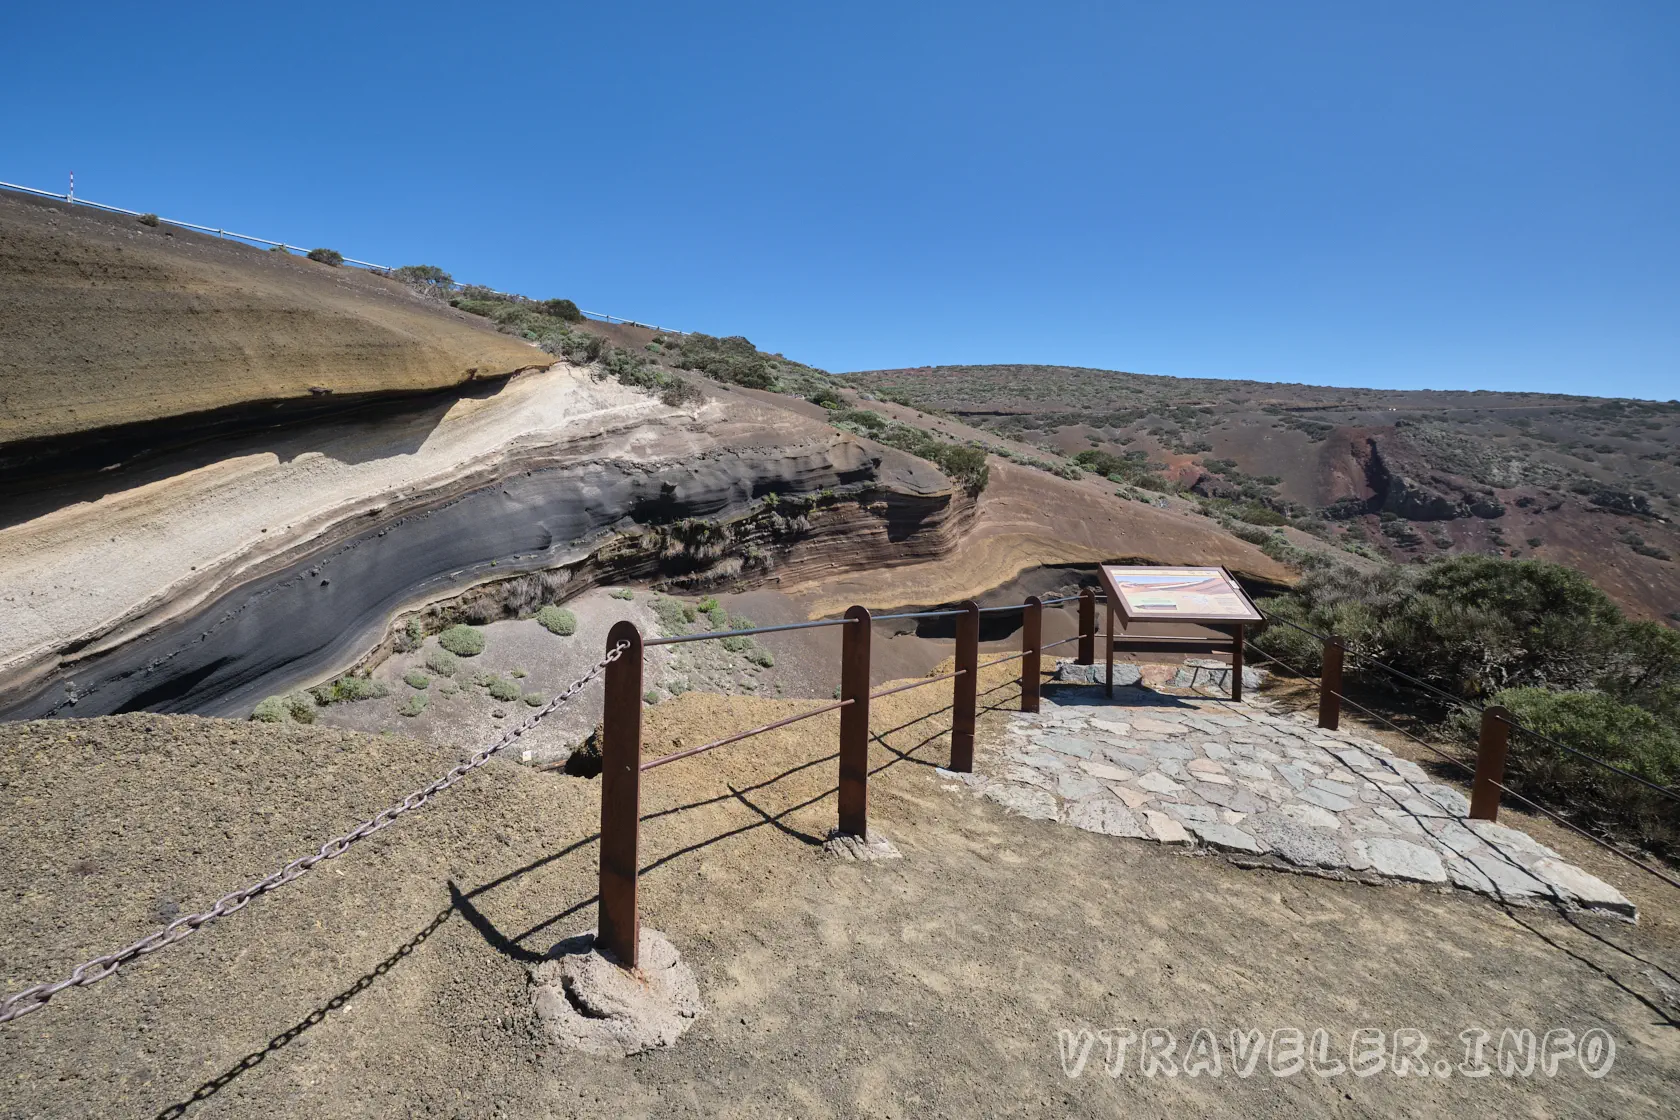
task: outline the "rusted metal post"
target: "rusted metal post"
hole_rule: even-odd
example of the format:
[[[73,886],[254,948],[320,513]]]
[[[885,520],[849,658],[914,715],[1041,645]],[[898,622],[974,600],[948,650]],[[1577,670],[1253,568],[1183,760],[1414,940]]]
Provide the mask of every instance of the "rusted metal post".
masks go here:
[[[1078,653],[1076,663],[1080,665],[1093,665],[1096,627],[1095,614],[1095,592],[1088,587],[1081,589],[1078,608],[1079,632]]]
[[[868,836],[868,742],[870,715],[870,679],[871,613],[863,606],[852,606],[844,615],[852,621],[843,628],[840,699],[852,702],[840,711],[839,793],[839,831],[861,838]]]
[[[1113,602],[1108,602],[1106,613],[1106,636],[1105,640],[1106,654],[1106,665],[1105,692],[1108,697],[1113,697],[1113,663],[1114,641],[1114,626],[1115,612]]]
[[[1344,647],[1341,638],[1332,636],[1326,639],[1323,644],[1318,723],[1319,728],[1339,730],[1340,698],[1344,657]]]
[[[629,646],[606,670],[602,727],[601,818],[597,947],[628,971],[638,966],[639,923],[637,901],[643,662],[643,642],[637,626],[627,620],[614,624],[606,642],[609,651],[622,642]]]
[[[1237,623],[1233,628],[1233,641],[1230,697],[1233,702],[1240,702],[1242,698],[1242,677],[1244,665],[1245,627],[1244,623]]]
[[[979,607],[971,600],[961,604],[959,609],[966,612],[957,618],[956,634],[955,669],[961,675],[955,676],[953,692],[952,738],[950,770],[961,773],[972,773],[976,713],[979,622]]]
[[[1022,636],[1021,711],[1035,713],[1040,710],[1039,698],[1041,666],[1040,661],[1040,648],[1042,644],[1042,602],[1039,596],[1030,596],[1024,602]]]
[[[1471,799],[1470,818],[1496,822],[1502,793],[1500,785],[1503,781],[1509,740],[1510,714],[1504,707],[1494,706],[1485,709],[1482,715],[1477,763]]]

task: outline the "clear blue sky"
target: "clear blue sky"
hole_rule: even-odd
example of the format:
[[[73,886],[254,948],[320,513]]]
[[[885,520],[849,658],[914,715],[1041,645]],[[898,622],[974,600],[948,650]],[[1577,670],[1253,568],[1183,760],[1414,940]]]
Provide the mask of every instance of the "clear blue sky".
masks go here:
[[[835,371],[940,363],[1053,362],[1162,373],[1384,386],[1485,387],[1680,398],[1680,3],[1420,3],[802,4],[436,4],[7,5],[0,22],[9,91],[0,118],[0,179],[58,189],[72,169],[82,196],[390,263],[437,263],[464,279],[685,329],[735,335]]]

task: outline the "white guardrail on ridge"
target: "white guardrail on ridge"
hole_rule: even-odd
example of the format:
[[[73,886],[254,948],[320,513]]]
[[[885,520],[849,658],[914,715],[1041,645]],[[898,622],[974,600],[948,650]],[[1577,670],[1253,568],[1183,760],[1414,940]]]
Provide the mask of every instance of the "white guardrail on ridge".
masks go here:
[[[279,248],[288,251],[308,252],[296,243],[276,241],[243,234],[233,231],[153,215],[160,224],[201,232],[256,245]],[[69,193],[51,192],[8,182],[0,181],[0,188],[62,201],[71,206],[82,206],[101,211],[136,217],[144,217],[148,213],[86,200]],[[689,333],[636,320],[584,310],[580,313],[591,319],[611,324],[624,324],[640,326],[668,334],[684,334]],[[344,256],[342,263],[389,275],[397,270],[391,267]],[[457,291],[470,285],[456,284]]]

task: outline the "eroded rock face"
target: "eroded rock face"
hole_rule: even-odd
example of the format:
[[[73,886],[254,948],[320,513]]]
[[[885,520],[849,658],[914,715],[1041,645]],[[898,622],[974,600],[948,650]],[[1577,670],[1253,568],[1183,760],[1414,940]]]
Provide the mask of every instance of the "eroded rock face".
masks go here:
[[[826,441],[775,448],[719,449],[694,462],[641,466],[624,458],[514,473],[435,506],[364,519],[349,538],[323,539],[310,553],[274,574],[237,586],[190,615],[39,682],[26,694],[0,706],[6,718],[103,715],[139,710],[242,716],[264,695],[288,690],[352,661],[379,640],[387,621],[405,601],[472,584],[492,575],[533,572],[584,559],[600,547],[609,530],[693,518],[724,518],[742,512],[762,493],[795,494],[869,485],[877,476],[879,463],[855,441]],[[929,508],[945,505],[948,492],[921,499]],[[899,502],[910,503],[919,496],[900,493]]]
[[[1474,516],[1487,519],[1503,516],[1506,507],[1488,490],[1470,481],[1434,470],[1397,430],[1382,430],[1356,441],[1352,449],[1365,474],[1365,480],[1371,496],[1368,500],[1338,502],[1334,510],[1346,516],[1367,513],[1391,513],[1412,521],[1441,521]]]

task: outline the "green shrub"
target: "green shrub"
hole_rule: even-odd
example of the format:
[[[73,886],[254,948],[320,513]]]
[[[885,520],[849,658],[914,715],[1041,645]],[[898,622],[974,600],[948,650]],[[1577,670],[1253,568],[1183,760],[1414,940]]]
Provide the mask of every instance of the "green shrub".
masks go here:
[[[428,651],[425,660],[426,667],[434,674],[444,677],[453,677],[459,669],[459,661],[454,655],[443,649],[435,649]]]
[[[759,389],[773,389],[777,382],[770,358],[760,352],[744,337],[736,336],[720,338],[697,333],[686,336],[677,350],[681,367],[697,370],[714,379]]]
[[[569,299],[550,299],[542,302],[541,307],[544,314],[568,322],[581,322],[584,317],[577,304]]]
[[[932,459],[950,478],[972,494],[977,494],[984,489],[989,481],[989,468],[985,451],[972,446],[943,443],[935,453]]]
[[[389,693],[388,687],[381,682],[364,677],[348,675],[310,690],[316,701],[323,706],[341,702],[351,702],[386,697]]]
[[[694,607],[671,597],[659,595],[652,600],[651,608],[665,636],[673,636],[686,632],[686,626],[697,620],[697,613]]]
[[[1250,524],[1264,526],[1281,526],[1287,524],[1287,518],[1271,508],[1257,504],[1249,503],[1232,507],[1232,516]]]
[[[700,600],[697,606],[698,611],[709,614],[719,609],[719,602],[716,597],[709,596]]]
[[[748,653],[747,660],[752,663],[766,669],[774,667],[775,659],[769,649],[759,648]]]
[[[727,651],[733,653],[745,653],[752,649],[754,644],[751,638],[743,636],[723,637],[719,644]]]
[[[645,692],[643,697],[644,701],[647,705],[654,705],[658,703],[660,699],[659,693],[655,689],[650,689]]]
[[[536,621],[551,633],[561,636],[569,636],[575,634],[577,627],[577,620],[573,611],[557,606],[549,605],[540,609],[536,616]]]
[[[412,688],[422,690],[427,689],[430,684],[430,678],[423,672],[417,669],[410,669],[404,675],[403,679],[405,684]]]
[[[659,390],[659,400],[667,406],[674,408],[697,402],[703,398],[701,390],[687,379],[671,374]]]
[[[306,693],[295,693],[286,697],[287,708],[292,718],[297,722],[305,724],[312,724],[316,721],[317,705],[313,697]]]
[[[1680,784],[1680,726],[1668,723],[1643,708],[1623,703],[1604,693],[1523,688],[1501,691],[1490,700],[1509,709],[1518,724],[1572,748],[1615,765],[1653,783],[1672,788]],[[1680,817],[1673,812],[1673,802],[1652,790],[1522,732],[1512,732],[1505,780],[1512,788],[1545,804],[1631,829],[1643,844],[1670,855],[1680,849]],[[1480,720],[1473,713],[1463,712],[1454,720],[1467,741],[1475,741]]]
[[[497,674],[484,670],[476,670],[470,676],[467,683],[479,687],[487,687],[499,679]]]
[[[335,267],[342,265],[344,261],[343,255],[337,251],[329,248],[316,248],[309,251],[306,255],[309,260]]]
[[[830,410],[836,410],[844,407],[844,401],[836,390],[831,387],[825,386],[806,397],[807,401]]]
[[[483,634],[473,627],[461,623],[448,628],[438,636],[438,644],[446,651],[460,657],[472,657],[481,654],[485,648],[485,640]]]
[[[412,718],[421,714],[426,708],[430,700],[426,693],[410,693],[398,708],[398,715],[405,717]]]
[[[440,294],[453,290],[454,282],[453,277],[441,268],[431,265],[411,265],[398,268],[392,275],[397,280],[429,294]]]
[[[526,678],[529,674],[524,668],[515,668],[510,671],[510,676],[515,679],[521,679]]]
[[[539,707],[547,702],[547,698],[545,694],[535,691],[524,692],[521,698],[526,705],[533,707]]]
[[[160,220],[158,215],[154,213],[143,213],[137,219],[138,223],[154,228],[160,226]]]
[[[634,591],[629,588],[618,588],[613,590],[609,593],[610,597],[616,600],[629,601],[634,599]]]
[[[284,696],[274,695],[266,698],[258,703],[252,711],[249,718],[253,721],[269,723],[277,723],[286,722],[289,712],[289,704]]]
[[[1293,591],[1266,604],[1274,614],[1318,632],[1338,634],[1372,656],[1462,698],[1481,697],[1508,687],[1590,686],[1629,625],[1608,597],[1577,571],[1543,561],[1467,555],[1402,566],[1388,565],[1369,573],[1338,567],[1311,574]],[[1259,640],[1261,646],[1316,674],[1320,652],[1318,642],[1279,624],[1268,628]],[[1388,675],[1373,671],[1366,676],[1375,685]]]
[[[520,699],[523,691],[517,683],[497,677],[489,685],[489,694],[493,699],[506,702]]]

